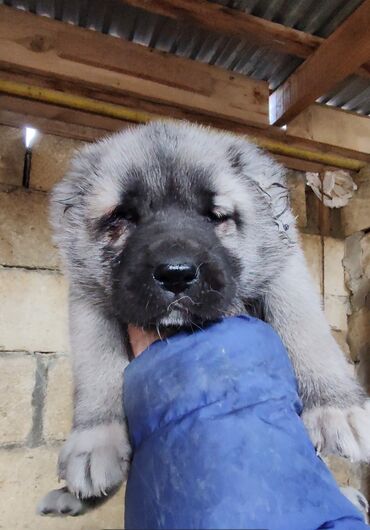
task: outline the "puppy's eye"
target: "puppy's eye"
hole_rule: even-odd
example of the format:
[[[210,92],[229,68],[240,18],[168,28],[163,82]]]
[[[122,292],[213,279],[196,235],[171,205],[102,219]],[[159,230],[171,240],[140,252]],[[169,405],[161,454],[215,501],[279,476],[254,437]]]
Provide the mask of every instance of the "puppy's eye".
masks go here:
[[[220,209],[216,209],[207,213],[207,217],[209,221],[215,224],[221,224],[228,221],[233,219],[233,214],[230,213]]]
[[[139,220],[139,215],[136,210],[124,208],[123,206],[118,206],[109,214],[105,216],[99,221],[98,226],[101,231],[110,230],[108,231],[115,230],[126,223],[138,224]]]
[[[132,223],[137,224],[139,220],[139,216],[138,216],[137,212],[131,211],[127,211],[120,215],[120,218]]]
[[[137,211],[135,209],[131,208],[126,208],[122,206],[118,206],[112,213],[111,216],[111,220],[113,221],[117,221],[122,220],[127,221],[131,223],[137,224],[139,221],[139,215]]]

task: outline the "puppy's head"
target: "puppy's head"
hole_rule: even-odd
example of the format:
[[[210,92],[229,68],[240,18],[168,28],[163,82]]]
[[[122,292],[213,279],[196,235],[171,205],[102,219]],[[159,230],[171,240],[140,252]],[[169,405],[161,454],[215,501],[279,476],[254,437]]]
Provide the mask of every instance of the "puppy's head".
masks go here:
[[[74,160],[70,172],[53,191],[52,214],[57,240],[64,256],[72,287],[108,309],[123,322],[145,326],[198,325],[203,322],[243,311],[244,304],[262,296],[289,250],[290,243],[295,234],[280,166],[252,145],[233,136],[182,123],[159,122],[120,133],[85,149]]]

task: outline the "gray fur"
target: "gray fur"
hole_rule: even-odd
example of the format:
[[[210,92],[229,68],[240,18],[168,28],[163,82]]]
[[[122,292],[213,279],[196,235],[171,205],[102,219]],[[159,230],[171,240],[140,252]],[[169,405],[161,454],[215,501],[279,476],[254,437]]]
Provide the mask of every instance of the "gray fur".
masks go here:
[[[97,224],[120,203],[122,193],[133,179],[138,179],[158,197],[166,194],[167,179],[172,178],[173,194],[181,188],[184,198],[192,196],[192,180],[209,180],[217,191],[216,206],[222,210],[237,209],[241,217],[240,227],[232,219],[215,228],[217,239],[226,250],[242,264],[233,300],[223,314],[236,314],[246,307],[259,313],[277,330],[287,347],[297,375],[300,393],[305,407],[304,420],[314,442],[322,452],[334,452],[358,460],[370,460],[370,416],[365,395],[331,334],[307,270],[289,203],[283,168],[265,153],[245,140],[185,123],[157,122],[120,133],[86,148],[75,158],[70,171],[53,192],[51,212],[56,241],[62,254],[70,285],[70,336],[74,367],[75,395],[73,430],[61,454],[59,465],[60,477],[66,479],[69,490],[84,499],[108,491],[125,478],[130,454],[121,404],[122,373],[129,357],[125,345],[125,325],[113,314],[111,300],[113,290],[112,265],[124,248],[133,228],[119,229],[114,238],[97,229]],[[160,325],[185,324],[184,316],[176,308],[161,318]],[[59,513],[51,503],[49,511]]]
[[[39,503],[37,507],[37,513],[40,515],[52,515],[65,516],[69,515],[72,516],[81,515],[86,511],[82,501],[68,491],[66,487],[50,491]]]

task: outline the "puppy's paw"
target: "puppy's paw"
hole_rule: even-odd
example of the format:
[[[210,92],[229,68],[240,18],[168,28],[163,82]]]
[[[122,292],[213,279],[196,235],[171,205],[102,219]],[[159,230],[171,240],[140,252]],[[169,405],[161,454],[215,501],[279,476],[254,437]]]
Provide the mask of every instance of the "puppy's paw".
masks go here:
[[[370,461],[370,400],[367,400],[362,406],[356,405],[343,409],[328,406],[316,407],[303,412],[302,418],[311,438],[312,441],[318,452],[325,456],[330,454],[334,454],[349,458],[352,462],[361,461]]]
[[[60,516],[75,516],[83,514],[85,511],[85,507],[82,501],[78,499],[70,493],[66,487],[50,491],[39,503],[37,507],[37,512],[39,515]]]
[[[86,429],[72,431],[61,451],[58,462],[59,478],[65,480],[69,491],[79,499],[84,499],[108,494],[114,489],[126,478],[130,459],[131,450],[125,426],[117,422],[116,423],[102,424]]]

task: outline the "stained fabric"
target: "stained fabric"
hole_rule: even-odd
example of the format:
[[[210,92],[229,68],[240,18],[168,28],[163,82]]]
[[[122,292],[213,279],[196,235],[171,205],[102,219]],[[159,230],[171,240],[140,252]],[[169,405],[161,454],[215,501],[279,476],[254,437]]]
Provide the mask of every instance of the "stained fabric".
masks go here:
[[[299,416],[302,408],[293,371],[286,351],[279,337],[268,324],[251,317],[242,316],[225,319],[197,333],[180,333],[163,342],[156,342],[130,363],[124,373],[124,404],[133,451],[133,457],[126,490],[125,509],[125,529],[235,529],[304,530],[330,529],[343,530],[364,530],[368,528],[357,510],[341,493],[327,467],[317,455]]]

